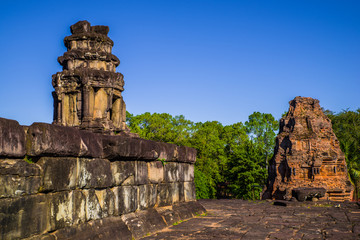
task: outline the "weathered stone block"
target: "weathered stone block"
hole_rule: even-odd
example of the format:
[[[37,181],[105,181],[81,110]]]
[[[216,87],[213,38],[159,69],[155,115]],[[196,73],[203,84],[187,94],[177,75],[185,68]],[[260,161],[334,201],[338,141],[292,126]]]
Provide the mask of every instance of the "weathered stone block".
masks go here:
[[[49,202],[49,213],[50,217],[49,222],[51,226],[51,230],[53,231],[57,229],[72,225],[73,219],[73,203],[71,200],[70,192],[64,191],[63,192],[59,192],[48,194],[47,195]]]
[[[38,192],[40,185],[40,167],[36,164],[27,163],[27,162],[21,159],[17,160],[7,159],[0,161],[0,198],[7,197],[11,197],[20,196],[26,194],[33,194]]]
[[[121,185],[134,185],[135,183],[135,161],[114,161],[116,162],[111,162],[111,168],[113,179],[113,183],[118,186]]]
[[[165,164],[164,169],[164,178],[165,182],[169,183],[170,182],[176,182],[180,180],[179,173],[180,163],[174,162],[169,162]]]
[[[58,191],[74,189],[76,187],[77,169],[77,158],[61,158],[43,157],[36,163],[42,168],[43,172],[41,176],[41,191],[47,192],[48,191],[54,191],[52,190]]]
[[[148,169],[147,162],[143,161],[136,161],[135,179],[135,183],[136,185],[140,185],[147,184],[149,182],[148,175]]]
[[[20,198],[4,199],[0,199],[0,231],[2,239],[15,239],[28,237],[34,234],[39,234],[47,232],[49,230],[47,210],[47,200],[45,195],[41,194],[37,195],[25,196]]]
[[[24,157],[26,152],[25,149],[25,135],[23,127],[19,125],[18,121],[1,118],[0,119],[0,156],[5,157],[20,157],[20,158]]]
[[[83,33],[90,32],[91,26],[90,28],[90,23],[88,21],[84,20],[85,21],[80,21],[75,24],[71,25],[70,30],[71,28],[71,33],[74,34],[79,34]]]
[[[158,198],[157,200],[158,206],[166,206],[171,205],[173,200],[172,191],[172,184],[168,183],[163,183],[158,185]]]
[[[26,137],[26,149],[27,155],[32,156],[79,156],[81,149],[81,138],[78,130],[70,127],[66,127],[54,125],[43,123],[33,123],[29,128]]]
[[[135,239],[138,239],[144,236],[148,233],[146,223],[143,219],[138,217],[135,213],[131,212],[132,213],[125,214],[121,216],[122,221],[123,221],[132,233]]]
[[[86,206],[87,202],[86,201],[86,197],[82,191],[80,190],[75,190],[70,192],[69,198],[72,203],[72,221],[73,225],[79,224],[85,222],[87,218],[86,217]]]
[[[180,186],[183,185],[178,182],[173,182],[175,183],[171,183],[171,193],[170,193],[172,197],[172,203],[176,203],[179,202],[180,198]]]
[[[206,212],[206,210],[199,202],[195,201],[190,201],[192,202],[188,202],[176,204],[175,203],[172,207],[173,211],[177,213],[180,217],[182,219],[188,219]]]
[[[113,185],[113,181],[112,173],[109,161],[104,159],[78,159],[79,163],[78,172],[78,188],[105,188],[109,187]]]
[[[151,208],[146,210],[137,212],[134,214],[140,219],[142,219],[145,224],[144,225],[144,230],[147,232],[145,233],[150,233],[158,231],[166,227],[166,224],[164,220],[161,216],[155,209]]]
[[[138,188],[135,186],[120,186],[122,187],[114,188],[114,189],[115,196],[115,204],[116,204],[115,208],[117,209],[117,213],[120,215],[136,211],[138,206]]]
[[[180,174],[180,181],[189,182],[194,181],[194,164],[182,163],[182,168],[181,166],[182,172],[184,174]]]
[[[40,185],[40,178],[39,176],[31,177],[22,177],[14,175],[15,176],[7,175],[0,175],[0,198],[7,197],[17,197],[23,195],[33,194],[38,192]]]
[[[130,159],[141,159],[154,160],[158,158],[158,153],[155,151],[157,143],[153,141],[141,139],[141,138],[122,136],[114,136],[104,135],[102,138],[103,151],[104,153],[103,157],[109,159],[127,158]]]
[[[174,204],[172,207],[173,211],[177,213],[182,220],[188,219],[193,217],[193,214],[190,208],[187,207],[187,203],[177,203],[179,204]]]
[[[179,148],[178,146],[178,161],[180,162],[195,163],[196,159],[196,157],[197,151],[193,148],[188,147],[184,146],[180,146]]]
[[[172,206],[166,206],[164,207],[160,207],[156,209],[158,213],[162,216],[168,226],[169,226],[175,223],[175,222],[179,222],[181,220],[179,215],[175,210],[174,212]]]
[[[153,184],[150,184],[146,185],[142,185],[138,186],[139,192],[139,200],[138,205],[139,203],[138,209],[142,210],[154,207],[156,203],[157,199],[157,185]]]
[[[164,167],[162,162],[160,161],[152,161],[147,163],[148,167],[148,178],[150,183],[159,183],[163,182],[164,178]]]
[[[102,140],[102,135],[83,130],[79,131],[79,132],[81,139],[80,152],[80,156],[85,157],[99,158],[102,157],[103,153]]]
[[[75,239],[79,240],[96,239],[106,239],[121,240],[125,240],[132,239],[132,235],[127,227],[120,217],[114,218],[116,217],[109,217],[107,218],[93,221],[81,224],[76,226],[64,228],[57,231],[52,234],[58,239]]]
[[[102,211],[101,206],[98,199],[94,189],[89,189],[91,190],[83,190],[84,194],[86,198],[86,207],[85,205],[86,213],[86,219],[87,221],[92,220],[94,220],[102,218]]]
[[[186,203],[188,201],[195,201],[196,199],[196,195],[195,186],[194,182],[184,182],[184,195]]]
[[[179,202],[184,202],[185,200],[184,186],[184,182],[179,182],[178,185],[178,190],[179,194],[178,192],[179,198]]]
[[[104,218],[109,216],[113,216],[115,213],[115,197],[113,192],[109,189],[105,189],[103,190],[95,190],[95,193],[99,202],[102,212],[102,217]]]

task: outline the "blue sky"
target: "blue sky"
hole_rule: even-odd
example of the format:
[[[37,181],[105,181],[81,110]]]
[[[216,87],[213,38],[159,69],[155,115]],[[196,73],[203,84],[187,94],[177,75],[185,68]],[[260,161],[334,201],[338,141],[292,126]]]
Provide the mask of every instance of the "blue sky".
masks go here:
[[[93,25],[106,25],[110,27],[109,37],[114,41],[113,53],[122,61],[117,71],[124,74],[125,84],[124,98],[129,112],[136,114],[147,112],[165,112],[174,115],[183,115],[191,121],[218,121],[226,125],[245,120],[254,111],[273,114],[277,120],[288,107],[288,102],[296,96],[307,96],[319,99],[322,107],[337,112],[347,108],[354,110],[360,107],[360,1],[304,0],[280,1],[232,1],[228,0],[216,1],[185,0],[147,1],[0,1],[0,51],[0,117],[18,120],[22,125],[29,125],[33,122],[52,122],[53,107],[51,75],[62,70],[56,59],[66,51],[62,39],[70,34],[70,26],[80,20],[87,20]]]

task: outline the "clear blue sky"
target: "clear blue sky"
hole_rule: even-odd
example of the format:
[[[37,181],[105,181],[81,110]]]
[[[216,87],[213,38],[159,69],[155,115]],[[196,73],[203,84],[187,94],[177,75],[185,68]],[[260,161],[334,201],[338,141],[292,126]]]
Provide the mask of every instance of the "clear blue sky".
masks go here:
[[[52,122],[53,107],[51,75],[62,70],[56,59],[66,51],[62,39],[70,34],[69,26],[80,20],[87,20],[93,25],[106,25],[110,27],[109,37],[114,41],[113,53],[122,61],[117,71],[123,73],[125,78],[124,98],[129,112],[136,114],[147,112],[165,112],[174,115],[184,114],[187,119],[197,122],[217,120],[225,125],[247,120],[248,115],[255,111],[273,114],[277,120],[288,107],[288,102],[296,96],[307,96],[319,99],[322,107],[338,112],[347,108],[354,110],[360,107],[360,1],[304,0],[268,1],[229,1],[225,0],[213,1],[186,0],[98,1],[1,1],[0,6],[0,75],[0,117],[15,119],[26,126],[34,122]]]

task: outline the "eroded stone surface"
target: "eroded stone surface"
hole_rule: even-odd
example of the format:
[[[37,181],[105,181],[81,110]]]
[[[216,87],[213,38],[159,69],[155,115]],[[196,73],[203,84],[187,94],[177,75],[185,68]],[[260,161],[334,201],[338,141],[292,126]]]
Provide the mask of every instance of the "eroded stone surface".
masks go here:
[[[13,157],[17,158],[26,156],[25,155],[25,136],[24,129],[20,126],[18,122],[14,120],[4,119],[6,118],[0,118],[0,156]]]
[[[290,200],[292,189],[301,187],[312,188],[326,188],[326,194],[324,198],[337,201],[350,200],[353,189],[348,177],[345,159],[344,155],[341,150],[339,142],[332,129],[331,121],[322,111],[318,100],[305,97],[297,97],[290,102],[290,107],[286,116],[280,120],[280,129],[276,141],[274,156],[269,163],[269,174],[267,186],[262,196],[265,199],[269,198]]]

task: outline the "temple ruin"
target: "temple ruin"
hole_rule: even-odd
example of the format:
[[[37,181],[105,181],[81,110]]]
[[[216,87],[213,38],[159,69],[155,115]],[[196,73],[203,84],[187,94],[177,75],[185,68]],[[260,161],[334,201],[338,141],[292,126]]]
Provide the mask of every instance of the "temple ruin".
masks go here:
[[[341,151],[339,142],[332,129],[332,125],[330,120],[322,111],[318,100],[307,97],[297,97],[289,102],[290,106],[287,115],[280,120],[280,126],[279,133],[276,139],[276,144],[273,157],[269,163],[269,175],[267,184],[263,194],[263,199],[273,198],[274,199],[284,199],[289,200],[292,196],[292,190],[299,188],[309,189],[313,188],[324,189],[325,194],[321,198],[338,201],[350,200],[353,189],[348,177],[346,163],[344,153]]]
[[[124,81],[122,73],[116,73],[116,68],[120,63],[119,59],[112,53],[113,42],[107,35],[109,31],[109,26],[90,26],[90,23],[86,21],[81,21],[71,26],[71,31],[72,35],[65,37],[64,42],[67,49],[64,55],[58,58],[58,62],[63,66],[63,71],[57,73],[52,76],[52,83],[55,90],[53,93],[54,101],[54,124],[64,126],[77,127],[81,129],[88,129],[95,132],[110,133],[126,130],[126,107],[121,94],[124,89]]]

